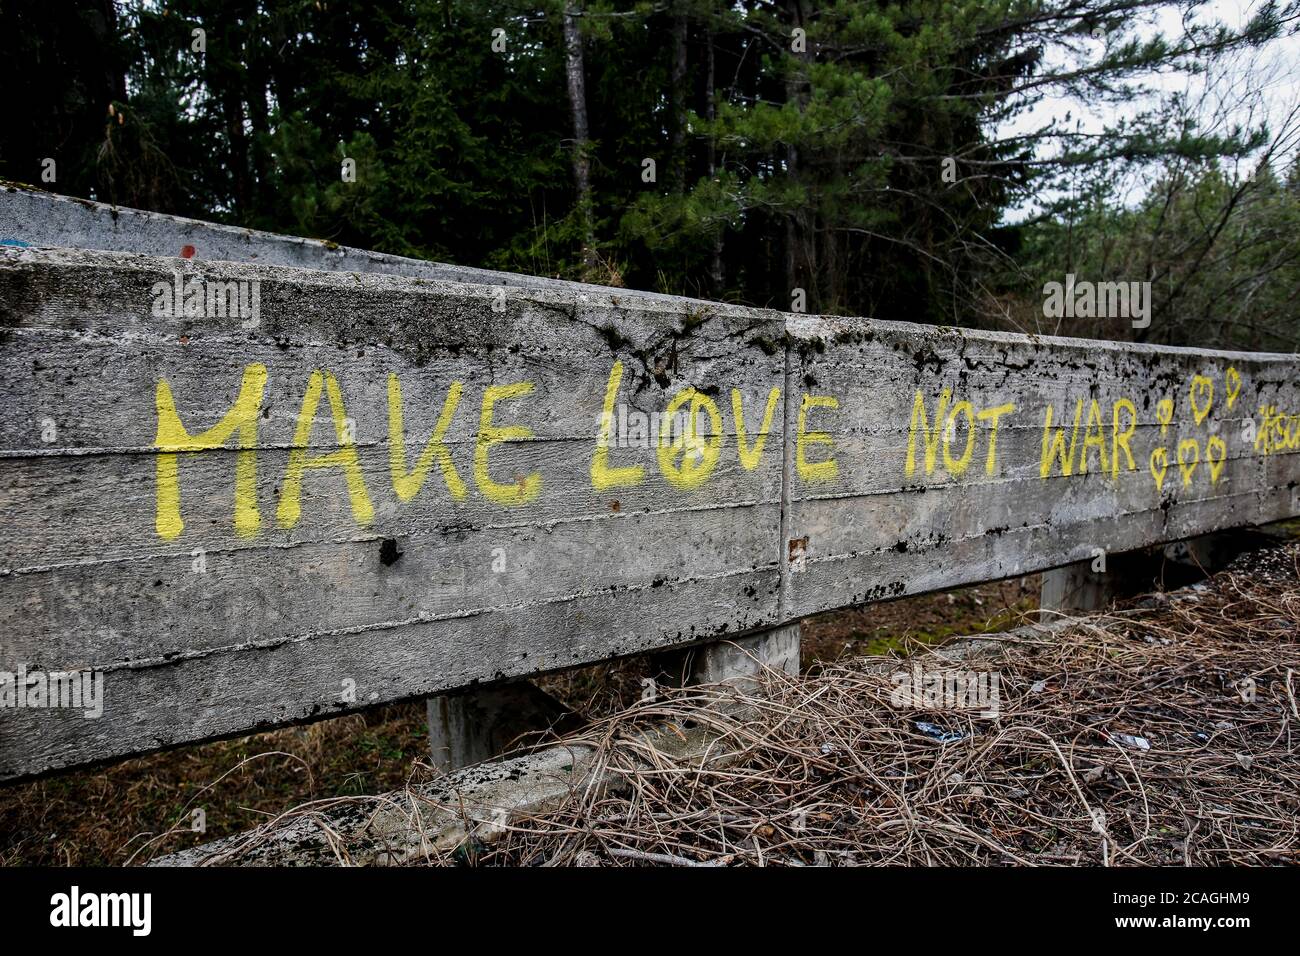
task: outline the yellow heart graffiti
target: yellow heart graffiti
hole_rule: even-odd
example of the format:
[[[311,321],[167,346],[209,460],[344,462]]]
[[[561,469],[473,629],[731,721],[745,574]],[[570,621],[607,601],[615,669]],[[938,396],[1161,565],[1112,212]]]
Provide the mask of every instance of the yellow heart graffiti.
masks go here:
[[[1195,421],[1197,425],[1201,424],[1209,414],[1213,403],[1214,385],[1213,381],[1209,378],[1198,374],[1193,376],[1189,393]],[[1198,402],[1198,396],[1202,398],[1202,402]]]
[[[1168,468],[1168,458],[1167,449],[1160,447],[1153,450],[1150,457],[1150,470],[1155,480],[1158,492],[1162,490],[1163,484]],[[1157,467],[1157,461],[1159,461],[1159,467]]]
[[[1185,439],[1178,444],[1178,463],[1182,475],[1184,488],[1190,486],[1193,474],[1200,460],[1200,448],[1196,439]],[[1189,451],[1195,454],[1189,461],[1187,460]]]
[[[1226,388],[1225,389],[1227,410],[1231,410],[1241,391],[1241,377],[1235,367],[1229,367],[1226,372],[1225,377]]]
[[[1164,435],[1172,421],[1174,412],[1174,400],[1166,398],[1161,400],[1157,404],[1157,418],[1161,428],[1161,434]]]
[[[1209,471],[1212,484],[1216,484],[1222,474],[1226,463],[1227,447],[1223,439],[1217,436],[1212,436],[1207,440],[1206,449],[1206,459],[1208,463]]]

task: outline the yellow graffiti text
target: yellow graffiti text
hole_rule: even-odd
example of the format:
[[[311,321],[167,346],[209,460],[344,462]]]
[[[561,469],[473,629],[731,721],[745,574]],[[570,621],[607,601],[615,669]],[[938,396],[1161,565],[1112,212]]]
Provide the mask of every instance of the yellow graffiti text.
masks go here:
[[[616,361],[608,378],[596,447],[590,467],[592,486],[599,491],[617,487],[638,485],[644,480],[644,466],[638,464],[615,468],[609,467],[609,450],[614,421],[614,410],[623,372],[621,361]]]
[[[831,435],[823,431],[807,431],[807,418],[810,411],[818,408],[839,409],[839,400],[830,396],[816,396],[804,394],[799,411],[795,461],[796,471],[800,478],[806,482],[816,482],[834,480],[838,475],[838,463],[833,456],[817,462],[808,462],[806,457],[807,447],[811,445],[824,445],[833,449],[834,443]]]
[[[684,405],[689,404],[685,429],[668,442],[661,439],[657,444],[656,452],[661,473],[665,480],[675,487],[684,490],[694,490],[706,481],[719,461],[723,439],[723,428],[720,410],[712,399],[692,387],[688,387],[677,394],[670,402],[665,413],[666,420],[671,421]],[[707,437],[701,436],[699,429],[699,417],[702,410],[709,418],[710,430]]]
[[[424,484],[435,457],[451,497],[459,501],[466,497],[466,485],[457,472],[445,439],[464,387],[459,381],[452,381],[437,422],[430,438],[414,467],[408,472],[406,468],[406,460],[402,394],[400,382],[396,374],[390,374],[388,380],[389,440],[390,472],[394,490],[400,500],[406,502],[414,499]]]
[[[512,483],[498,483],[491,478],[489,471],[489,452],[494,446],[507,442],[525,440],[534,437],[533,432],[525,426],[500,426],[493,423],[494,406],[497,402],[515,399],[533,393],[533,382],[519,382],[508,385],[487,387],[483,397],[474,460],[474,477],[480,492],[489,500],[498,504],[513,506],[527,504],[537,499],[541,493],[542,477],[538,472],[521,475]]]
[[[1300,415],[1289,414],[1279,411],[1276,406],[1261,406],[1259,410],[1262,421],[1256,432],[1254,448],[1258,454],[1268,455],[1281,451],[1294,451],[1300,448]]]
[[[366,525],[373,521],[374,511],[364,482],[354,437],[336,378],[332,373],[316,370],[310,376],[296,427],[277,510],[277,525],[285,530],[293,528],[301,516],[301,490],[305,471],[318,469],[342,468],[354,517],[359,524]],[[338,448],[324,455],[309,455],[307,451],[323,386],[330,407]]]
[[[1117,478],[1121,469],[1132,472],[1138,469],[1130,446],[1138,425],[1138,412],[1133,402],[1125,397],[1112,402],[1108,420],[1100,402],[1095,399],[1087,400],[1087,414],[1084,418],[1085,400],[1077,399],[1067,441],[1067,429],[1063,418],[1061,425],[1053,426],[1054,406],[1048,405],[1045,410],[1040,462],[1040,477],[1047,478],[1055,471],[1064,476],[1089,473],[1090,467],[1090,452],[1094,453],[1098,472]],[[1083,435],[1080,443],[1081,426]]]
[[[985,473],[991,475],[995,473],[997,461],[997,440],[1001,417],[1015,411],[1015,404],[1007,403],[977,411],[970,401],[960,400],[948,407],[952,397],[951,390],[944,388],[940,394],[932,424],[928,415],[923,392],[918,389],[915,395],[909,430],[905,474],[910,477],[917,469],[917,439],[919,434],[924,445],[924,474],[934,473],[941,448],[944,467],[952,476],[960,476],[967,470],[973,459],[977,448],[977,421],[986,425],[988,434],[987,450],[984,457]],[[960,444],[960,454],[954,454],[953,447],[957,434],[959,420],[963,420],[964,442]]]
[[[773,387],[770,392],[760,428],[752,447],[748,447],[747,433],[744,421],[742,396],[739,390],[733,388],[731,393],[732,409],[737,438],[739,460],[745,470],[753,471],[760,462],[765,444],[771,427],[776,407],[780,394],[780,389]]]
[[[240,390],[233,406],[217,425],[192,436],[181,423],[170,386],[165,379],[157,382],[155,398],[158,421],[155,441],[157,482],[155,529],[160,537],[170,540],[179,536],[184,527],[180,512],[179,453],[200,451],[222,447],[234,433],[239,434],[235,481],[234,524],[236,533],[241,536],[255,536],[260,525],[256,483],[256,453],[258,418],[267,379],[267,368],[261,364],[251,364],[244,371]]]

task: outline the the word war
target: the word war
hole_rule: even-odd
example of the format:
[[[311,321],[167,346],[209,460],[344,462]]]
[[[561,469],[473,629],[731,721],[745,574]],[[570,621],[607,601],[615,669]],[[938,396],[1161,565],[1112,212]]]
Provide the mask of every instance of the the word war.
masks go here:
[[[1136,449],[1141,421],[1138,398],[1077,398],[1060,408],[1049,402],[1042,407],[1038,475],[1042,479],[1100,474],[1117,480],[1121,474],[1147,470],[1158,492],[1162,492],[1172,469],[1186,488],[1202,473],[1213,486],[1222,479],[1228,460],[1229,444],[1212,419],[1218,401],[1223,412],[1233,412],[1242,392],[1242,377],[1235,367],[1228,367],[1219,379],[1196,372],[1188,380],[1186,391],[1158,398],[1154,403],[1155,427],[1159,442],[1148,450]],[[985,475],[999,474],[999,428],[1015,420],[1019,409],[1011,402],[980,406],[944,387],[936,398],[919,389],[915,392],[907,439],[904,475],[944,473],[958,479],[976,462],[983,461]],[[1260,406],[1260,424],[1248,417],[1241,420],[1243,443],[1260,455],[1300,449],[1300,416],[1280,412],[1275,405]],[[1180,435],[1175,419],[1180,400],[1194,433]]]
[[[1135,400],[1121,397],[1110,403],[1109,415],[1096,398],[1086,401],[1077,399],[1067,441],[1065,421],[1053,426],[1053,406],[1045,408],[1040,466],[1040,477],[1088,473],[1091,452],[1099,470],[1117,479],[1121,472],[1139,471],[1144,463],[1159,493],[1163,490],[1171,469],[1176,466],[1183,487],[1190,488],[1202,463],[1211,485],[1216,485],[1222,477],[1228,458],[1228,442],[1218,434],[1209,431],[1217,392],[1214,378],[1195,373],[1188,383],[1186,399],[1193,426],[1210,432],[1202,438],[1194,434],[1178,439],[1169,434],[1175,424],[1178,396],[1159,397],[1154,406],[1160,444],[1150,449],[1145,459],[1135,458],[1132,446],[1140,421]],[[1231,412],[1240,396],[1241,375],[1231,366],[1223,375],[1224,410]]]

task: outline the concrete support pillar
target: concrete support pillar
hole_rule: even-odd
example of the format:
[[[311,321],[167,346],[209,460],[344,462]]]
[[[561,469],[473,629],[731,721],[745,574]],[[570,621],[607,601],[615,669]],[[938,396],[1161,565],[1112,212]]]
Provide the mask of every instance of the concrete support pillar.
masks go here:
[[[449,771],[493,759],[513,749],[540,741],[549,730],[560,734],[577,726],[575,715],[529,681],[519,681],[429,698],[426,704],[432,766]],[[696,684],[730,682],[739,686],[753,682],[763,665],[797,677],[800,671],[800,628],[798,622],[766,631],[675,652],[674,663],[664,669],[672,674],[672,683]]]
[[[516,747],[528,745],[530,736],[536,743],[549,731],[561,732],[573,726],[573,714],[557,701],[527,680],[429,698],[427,708],[431,758],[434,766],[449,771],[495,758]]]
[[[1263,529],[1251,528],[1241,528],[1197,536],[1183,541],[1166,545],[1163,550],[1166,562],[1184,567],[1199,574],[1213,574],[1223,569],[1242,553],[1263,548],[1274,547],[1285,542],[1286,538]]]
[[[800,673],[800,624],[796,622],[766,631],[728,641],[720,641],[691,649],[685,672],[685,683],[751,682],[764,666],[795,676]]]
[[[1045,622],[1056,620],[1061,616],[1098,611],[1109,605],[1116,595],[1114,579],[1111,573],[1093,571],[1091,559],[1048,571],[1042,573],[1040,603],[1040,619]]]
[[[1099,554],[1101,561],[1087,560],[1043,573],[1040,605],[1044,622],[1064,615],[1100,611],[1118,598],[1128,597],[1158,589],[1172,590],[1192,583],[1225,567],[1237,555],[1255,548],[1272,546],[1277,540],[1274,536],[1256,529],[1235,529],[1195,537],[1184,541],[1121,553]],[[1105,570],[1093,571],[1094,562]]]

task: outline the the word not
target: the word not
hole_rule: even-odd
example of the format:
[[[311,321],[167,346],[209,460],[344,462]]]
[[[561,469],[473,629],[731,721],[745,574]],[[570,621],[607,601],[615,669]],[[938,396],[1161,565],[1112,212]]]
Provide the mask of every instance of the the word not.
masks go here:
[[[917,470],[918,435],[923,439],[924,474],[932,475],[937,465],[941,448],[943,468],[954,477],[962,475],[973,461],[977,448],[977,422],[985,424],[987,443],[984,458],[986,474],[994,475],[997,464],[997,436],[1002,417],[1015,412],[1015,404],[1007,403],[977,410],[970,401],[961,400],[951,404],[952,391],[946,388],[941,391],[931,426],[923,392],[918,389],[915,396],[909,430],[905,474],[910,477]],[[957,440],[958,422],[961,422],[962,440]]]

